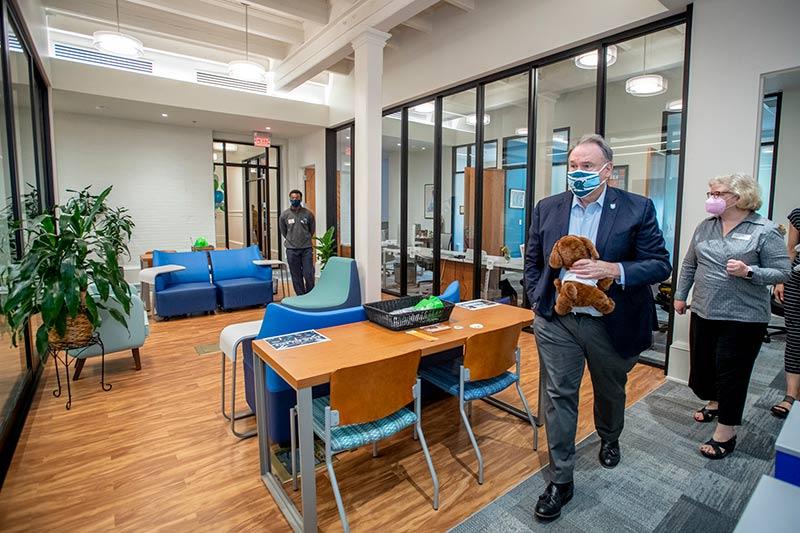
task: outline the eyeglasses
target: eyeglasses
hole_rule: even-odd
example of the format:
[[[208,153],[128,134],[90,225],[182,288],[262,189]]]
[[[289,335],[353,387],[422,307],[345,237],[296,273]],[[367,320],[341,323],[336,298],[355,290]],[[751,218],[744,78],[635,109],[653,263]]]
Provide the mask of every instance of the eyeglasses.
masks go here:
[[[708,199],[709,198],[718,198],[724,195],[733,195],[735,194],[730,191],[712,191],[706,193]]]

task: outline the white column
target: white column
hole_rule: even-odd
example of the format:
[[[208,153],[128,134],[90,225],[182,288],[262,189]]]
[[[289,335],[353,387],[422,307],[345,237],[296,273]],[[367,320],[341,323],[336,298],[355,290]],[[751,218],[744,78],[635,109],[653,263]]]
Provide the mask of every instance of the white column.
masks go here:
[[[353,206],[355,219],[354,236],[355,253],[364,302],[377,301],[381,295],[381,208],[382,93],[383,49],[390,34],[369,28],[352,41],[355,56],[354,79],[355,150],[354,191],[355,200]]]

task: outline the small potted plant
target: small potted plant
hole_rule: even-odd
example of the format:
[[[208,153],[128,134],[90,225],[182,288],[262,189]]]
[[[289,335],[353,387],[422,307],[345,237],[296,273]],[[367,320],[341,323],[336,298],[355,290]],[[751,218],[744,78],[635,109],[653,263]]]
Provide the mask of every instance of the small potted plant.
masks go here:
[[[321,269],[324,269],[330,257],[335,255],[336,242],[334,236],[335,227],[330,226],[322,237],[315,236],[313,237],[317,244],[316,249],[321,265]]]
[[[6,319],[15,346],[26,325],[35,315],[41,315],[41,324],[36,332],[36,346],[39,353],[45,354],[48,348],[65,349],[87,343],[100,323],[98,309],[105,309],[117,321],[127,327],[125,315],[115,308],[104,304],[112,294],[127,314],[130,310],[131,297],[130,289],[119,266],[119,255],[129,254],[127,245],[135,224],[125,208],[110,208],[106,203],[111,187],[94,196],[88,187],[80,191],[67,191],[74,194],[65,204],[55,206],[52,212],[43,213],[20,226],[24,236],[25,252],[21,260],[6,267],[0,273],[0,282],[8,295],[0,305],[0,312]],[[88,292],[89,285],[94,285],[96,290]]]

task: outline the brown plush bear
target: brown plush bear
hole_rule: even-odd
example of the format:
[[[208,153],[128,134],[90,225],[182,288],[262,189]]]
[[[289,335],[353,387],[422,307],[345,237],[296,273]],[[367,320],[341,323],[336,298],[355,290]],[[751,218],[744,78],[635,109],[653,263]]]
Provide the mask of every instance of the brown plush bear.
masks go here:
[[[603,314],[609,314],[615,309],[615,303],[605,293],[614,281],[610,277],[598,280],[582,279],[568,271],[563,279],[556,279],[554,283],[558,293],[555,308],[556,314],[565,315],[570,312],[576,307],[592,307]],[[554,246],[549,259],[549,264],[553,269],[563,268],[570,269],[575,262],[581,259],[598,259],[599,255],[592,241],[586,237],[571,235],[566,235],[557,241]]]

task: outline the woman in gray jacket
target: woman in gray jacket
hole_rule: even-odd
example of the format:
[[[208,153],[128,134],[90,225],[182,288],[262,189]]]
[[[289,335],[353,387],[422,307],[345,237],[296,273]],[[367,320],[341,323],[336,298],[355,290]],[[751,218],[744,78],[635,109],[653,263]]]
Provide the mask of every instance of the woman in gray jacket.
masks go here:
[[[700,453],[711,459],[720,459],[730,454],[736,446],[736,427],[741,423],[751,372],[762,343],[771,314],[769,286],[784,282],[788,278],[791,267],[783,238],[775,224],[755,213],[761,206],[760,190],[756,181],[748,175],[735,174],[710,179],[705,210],[712,216],[699,223],[683,262],[674,303],[675,312],[682,314],[687,310],[686,300],[693,284],[690,327],[690,369],[689,386],[698,397],[709,403],[694,414],[695,421],[706,423],[719,418],[712,438],[700,447]]]

